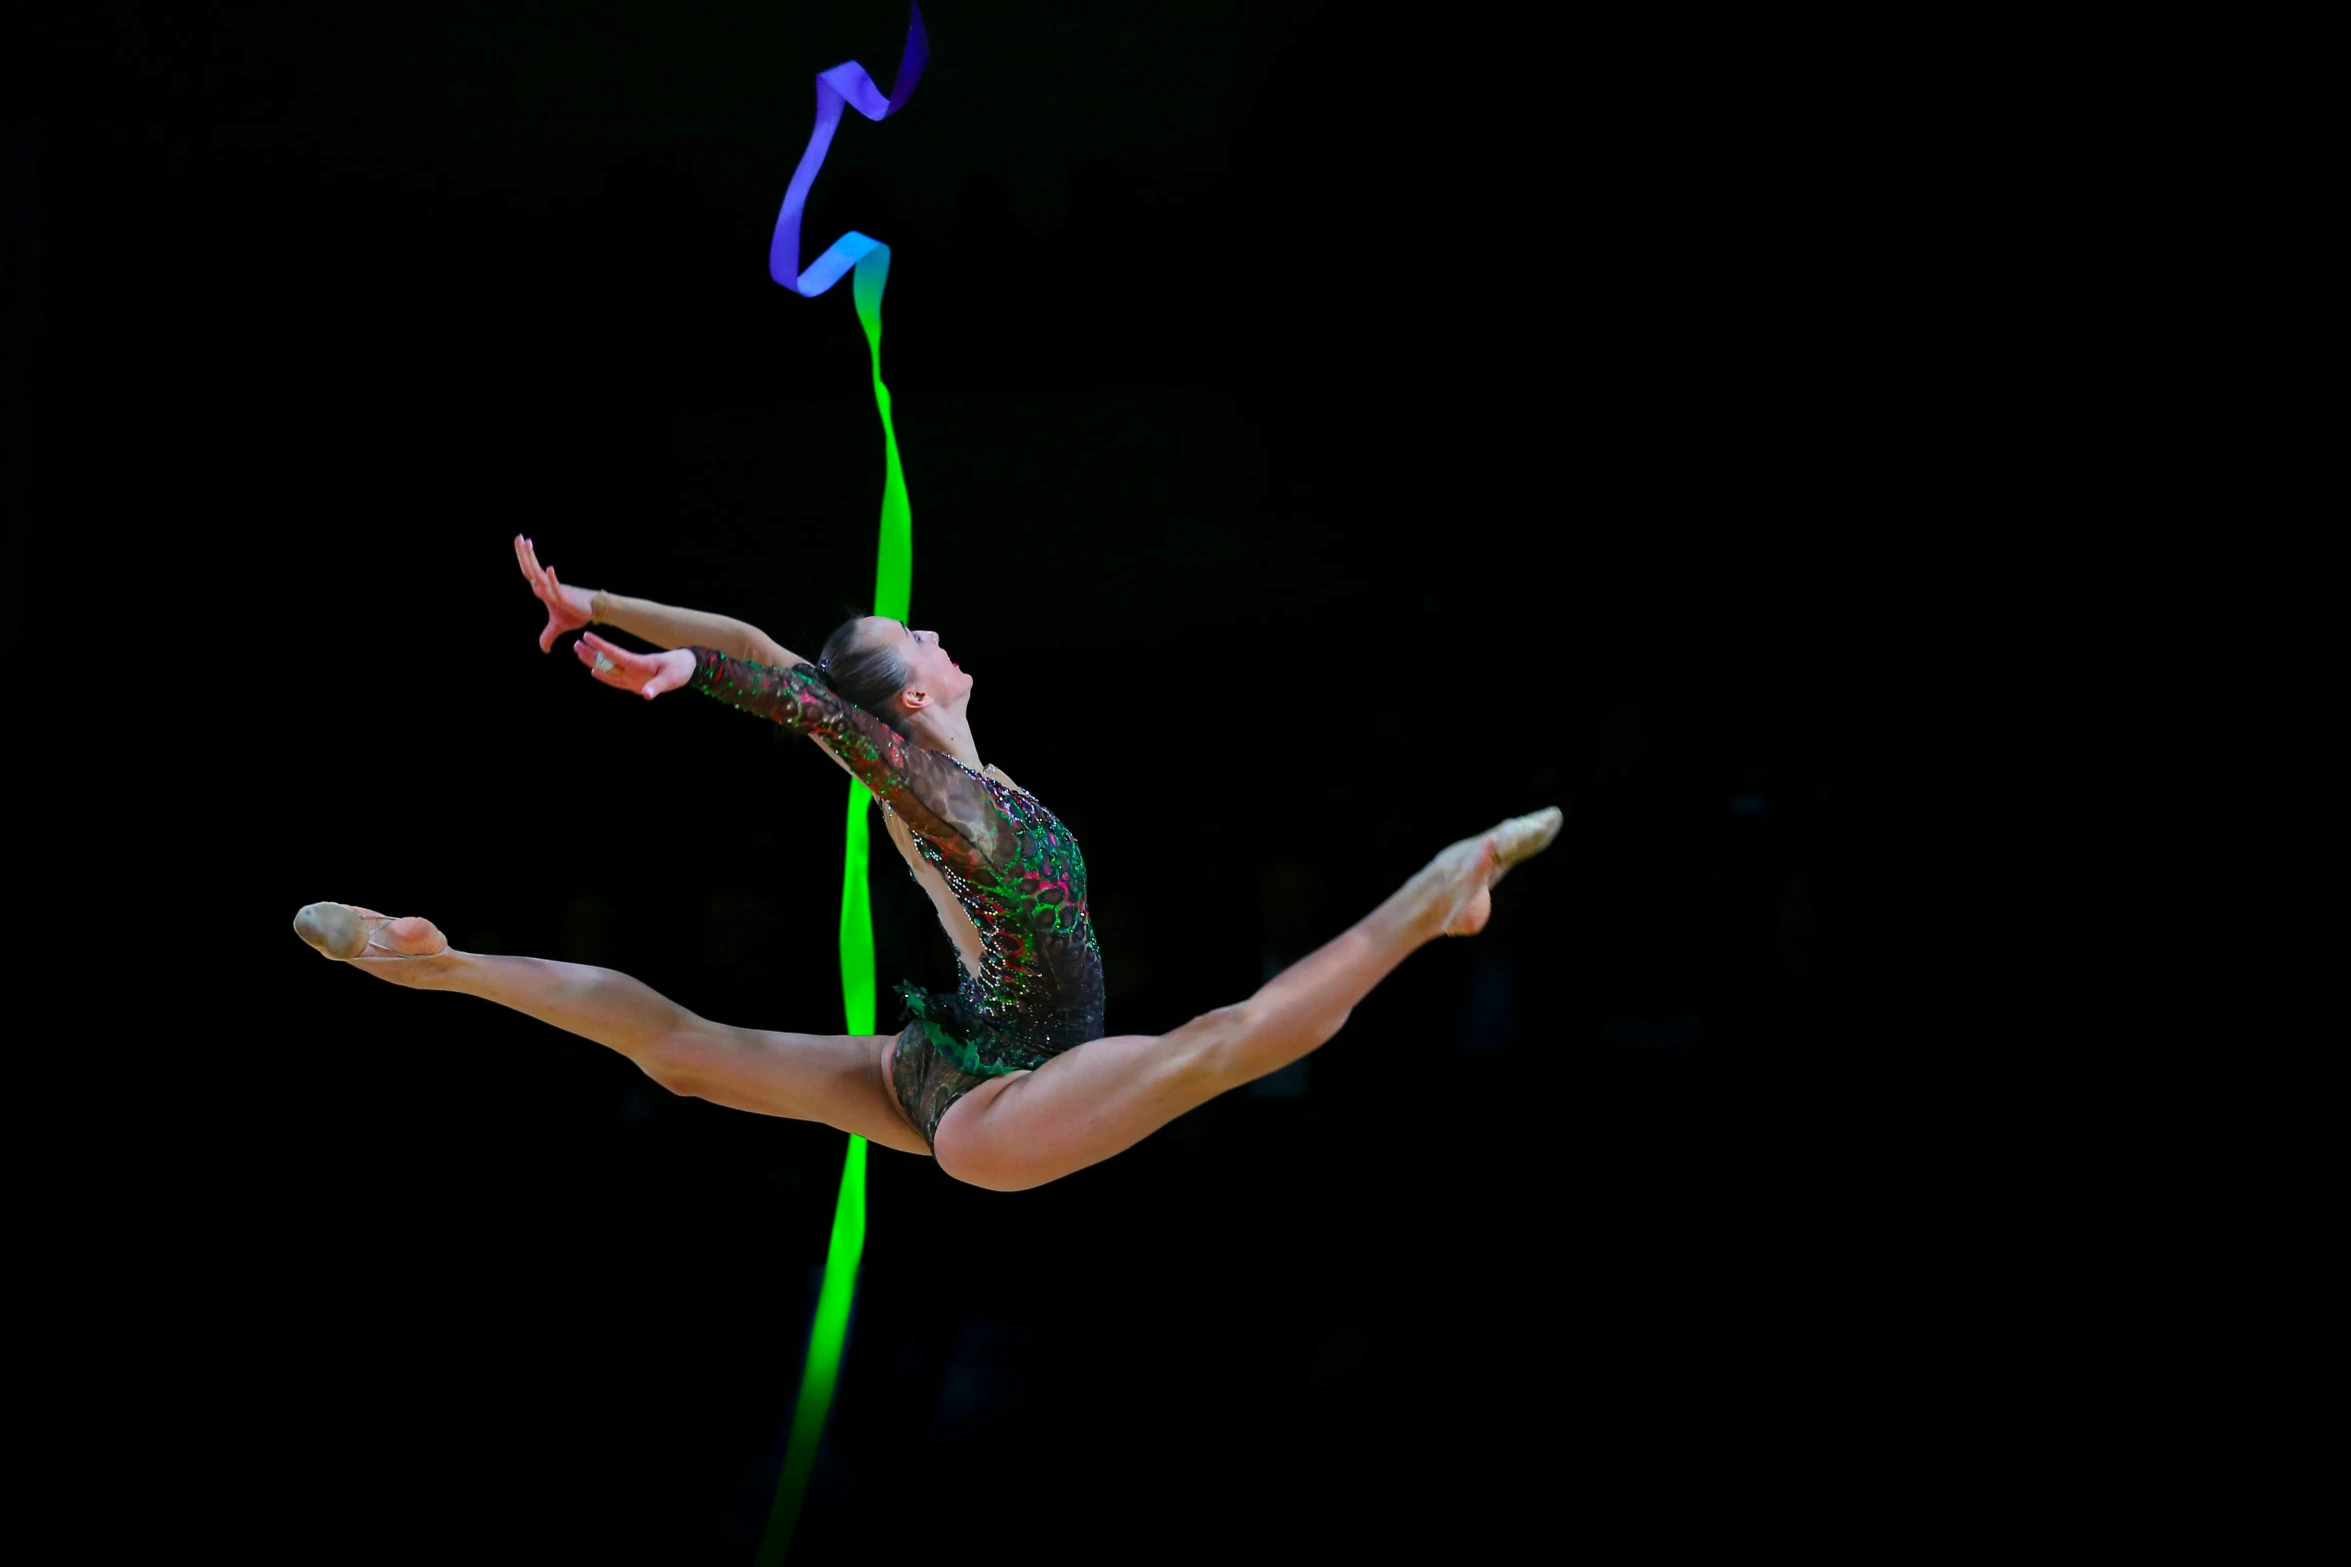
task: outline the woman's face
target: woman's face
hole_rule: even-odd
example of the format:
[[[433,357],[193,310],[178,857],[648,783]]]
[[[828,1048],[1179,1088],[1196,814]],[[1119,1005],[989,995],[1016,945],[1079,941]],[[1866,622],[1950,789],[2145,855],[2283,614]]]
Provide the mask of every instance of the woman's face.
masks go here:
[[[867,622],[868,635],[895,649],[908,667],[907,689],[927,693],[930,705],[951,706],[970,692],[974,679],[962,670],[942,646],[937,631],[910,627],[900,620],[874,617]]]

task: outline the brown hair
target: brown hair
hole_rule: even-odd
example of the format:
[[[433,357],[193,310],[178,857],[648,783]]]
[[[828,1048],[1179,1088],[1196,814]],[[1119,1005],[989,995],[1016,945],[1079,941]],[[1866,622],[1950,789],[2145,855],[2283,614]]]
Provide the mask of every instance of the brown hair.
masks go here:
[[[827,638],[815,662],[815,671],[836,694],[903,733],[904,718],[891,700],[908,685],[912,673],[896,644],[890,640],[861,641],[858,634],[861,620],[872,617],[868,611],[846,610],[847,617]]]

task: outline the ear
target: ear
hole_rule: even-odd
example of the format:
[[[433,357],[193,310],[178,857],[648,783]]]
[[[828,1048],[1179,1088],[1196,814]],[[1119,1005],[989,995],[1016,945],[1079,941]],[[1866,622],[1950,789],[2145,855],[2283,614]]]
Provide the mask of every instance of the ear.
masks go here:
[[[921,711],[931,704],[931,699],[926,691],[908,687],[900,693],[900,703],[910,714]]]

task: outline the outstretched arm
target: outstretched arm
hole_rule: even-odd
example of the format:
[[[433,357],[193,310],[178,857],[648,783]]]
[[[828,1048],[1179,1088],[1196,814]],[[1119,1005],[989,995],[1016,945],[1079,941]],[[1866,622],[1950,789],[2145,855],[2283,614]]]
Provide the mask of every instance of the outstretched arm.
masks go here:
[[[928,838],[967,876],[990,876],[1012,848],[1014,831],[983,784],[951,759],[916,743],[831,690],[807,664],[775,668],[702,647],[651,654],[633,653],[589,632],[575,643],[576,653],[602,683],[648,697],[688,686],[819,741],[903,823]]]
[[[541,567],[532,540],[517,534],[514,546],[526,579],[549,613],[539,640],[543,652],[550,651],[557,636],[595,624],[606,624],[666,649],[704,646],[769,667],[784,668],[807,661],[781,646],[760,629],[734,618],[617,595],[605,590],[587,590],[560,583],[552,566]],[[820,736],[817,743],[834,761],[855,776],[855,770]]]
[[[593,621],[620,629],[664,649],[708,646],[735,657],[784,668],[808,661],[771,640],[762,630],[737,619],[621,596],[602,589],[591,596]]]
[[[553,568],[539,565],[532,540],[517,534],[515,545],[518,561],[535,595],[548,607],[549,619],[539,638],[542,651],[550,651],[556,636],[594,624],[609,625],[665,649],[705,646],[741,658],[780,668],[806,661],[782,647],[757,627],[733,618],[560,583]]]

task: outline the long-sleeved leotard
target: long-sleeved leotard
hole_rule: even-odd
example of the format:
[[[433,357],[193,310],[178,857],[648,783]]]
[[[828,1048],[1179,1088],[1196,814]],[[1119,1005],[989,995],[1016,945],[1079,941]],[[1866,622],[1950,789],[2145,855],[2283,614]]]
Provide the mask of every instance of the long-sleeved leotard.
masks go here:
[[[1086,904],[1087,874],[1078,844],[1059,819],[1027,793],[973,771],[944,753],[924,748],[834,692],[805,664],[778,669],[696,646],[693,688],[822,741],[910,830],[917,851],[935,869],[981,935],[983,957],[977,975],[955,954],[960,987],[952,996],[898,984],[910,1023],[898,1040],[892,1079],[909,1113],[930,1138],[953,1100],[990,1077],[1028,1068],[1105,1032],[1102,962]]]

